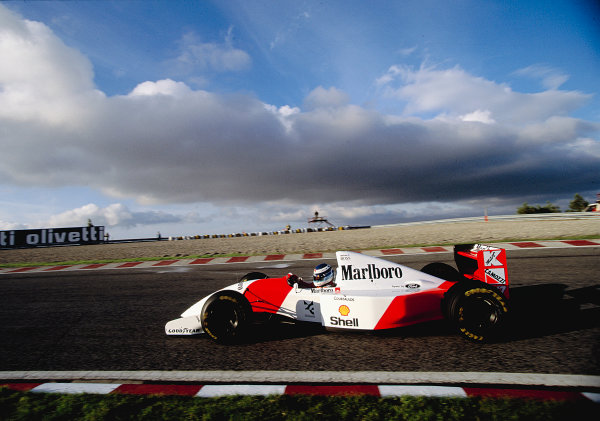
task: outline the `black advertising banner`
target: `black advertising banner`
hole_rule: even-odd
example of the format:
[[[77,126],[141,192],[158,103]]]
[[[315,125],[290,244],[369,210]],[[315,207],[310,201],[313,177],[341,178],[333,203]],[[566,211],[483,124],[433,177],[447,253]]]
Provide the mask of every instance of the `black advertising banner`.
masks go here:
[[[58,228],[0,231],[0,248],[6,249],[12,248],[45,247],[63,245],[92,244],[96,244],[104,242],[104,226],[89,226],[85,227]]]

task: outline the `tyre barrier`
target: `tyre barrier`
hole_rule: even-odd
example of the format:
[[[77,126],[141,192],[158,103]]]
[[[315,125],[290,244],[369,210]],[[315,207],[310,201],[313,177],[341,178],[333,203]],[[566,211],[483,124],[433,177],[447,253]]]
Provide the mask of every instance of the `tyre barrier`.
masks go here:
[[[284,235],[302,233],[325,232],[372,228],[371,226],[341,226],[337,227],[302,228],[287,230],[255,232],[229,233],[231,234],[205,234],[190,236],[172,236],[168,237],[168,241],[176,241],[196,239],[230,238],[265,236]]]

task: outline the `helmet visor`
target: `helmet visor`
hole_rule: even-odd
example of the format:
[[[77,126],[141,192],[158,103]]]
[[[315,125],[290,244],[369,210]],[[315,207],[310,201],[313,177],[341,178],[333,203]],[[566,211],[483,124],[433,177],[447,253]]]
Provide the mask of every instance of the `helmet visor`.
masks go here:
[[[315,268],[313,279],[313,284],[316,286],[322,286],[327,284],[333,281],[334,277],[334,270],[329,265],[320,265]]]

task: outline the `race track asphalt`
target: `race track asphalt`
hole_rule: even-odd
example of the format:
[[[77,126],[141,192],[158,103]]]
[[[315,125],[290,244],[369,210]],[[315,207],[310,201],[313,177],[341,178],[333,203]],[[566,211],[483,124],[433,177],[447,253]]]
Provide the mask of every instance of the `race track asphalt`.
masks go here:
[[[306,277],[311,271],[315,261],[245,263],[230,265],[212,265],[135,269],[32,273],[15,274],[1,277],[2,293],[0,297],[0,371],[63,370],[211,370],[378,371],[487,372],[573,374],[600,375],[600,246],[576,249],[540,249],[508,251],[508,271],[511,283],[512,305],[517,320],[507,340],[494,344],[470,343],[456,335],[441,321],[380,334],[326,332],[319,328],[281,324],[258,329],[252,342],[235,346],[218,345],[203,337],[167,337],[163,325],[206,294],[237,281],[245,273],[259,270],[273,276],[279,276],[290,271]],[[453,263],[450,253],[386,257],[391,260],[419,269],[432,260]]]

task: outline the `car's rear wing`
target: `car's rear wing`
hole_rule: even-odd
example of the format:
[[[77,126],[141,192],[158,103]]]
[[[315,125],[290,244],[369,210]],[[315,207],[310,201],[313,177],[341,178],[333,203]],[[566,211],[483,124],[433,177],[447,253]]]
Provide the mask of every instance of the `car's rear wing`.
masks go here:
[[[509,283],[507,275],[506,255],[506,251],[500,248],[479,244],[463,244],[454,246],[454,256],[456,264],[460,273],[468,279],[475,279],[495,287],[503,293],[508,299],[509,295]]]

